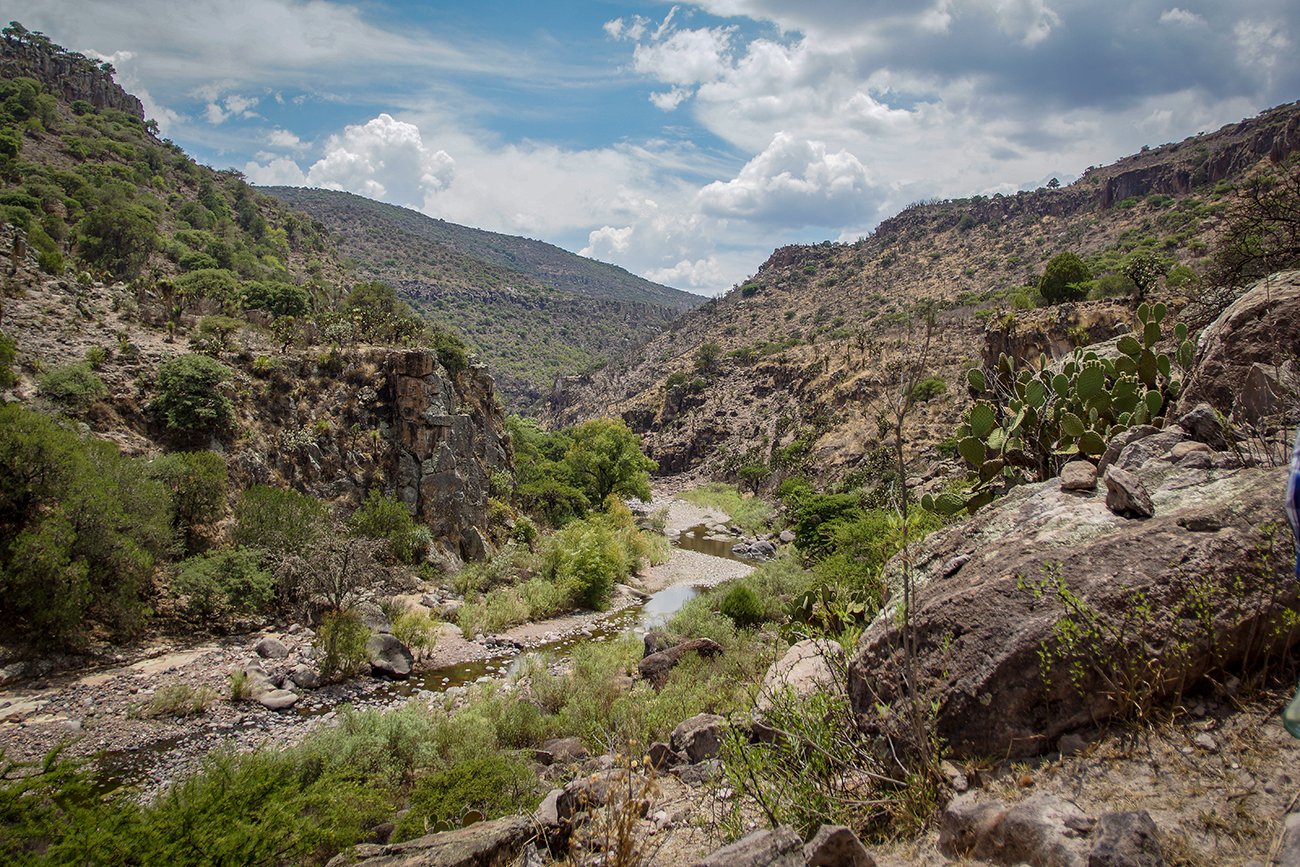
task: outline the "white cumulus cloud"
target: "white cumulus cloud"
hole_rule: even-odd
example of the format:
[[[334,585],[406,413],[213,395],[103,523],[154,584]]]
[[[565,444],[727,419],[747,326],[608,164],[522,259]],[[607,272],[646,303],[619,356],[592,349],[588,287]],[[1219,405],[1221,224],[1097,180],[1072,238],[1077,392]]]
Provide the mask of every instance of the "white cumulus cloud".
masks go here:
[[[325,155],[311,166],[306,178],[310,184],[330,189],[346,190],[403,204],[418,206],[431,194],[447,187],[455,173],[455,160],[445,151],[432,149],[424,144],[419,127],[382,113],[365,124],[346,127],[342,133],[331,136],[325,145]]]
[[[633,70],[668,84],[689,85],[715,80],[732,67],[731,45],[735,27],[720,27],[676,31],[659,41],[637,44],[633,56]]]

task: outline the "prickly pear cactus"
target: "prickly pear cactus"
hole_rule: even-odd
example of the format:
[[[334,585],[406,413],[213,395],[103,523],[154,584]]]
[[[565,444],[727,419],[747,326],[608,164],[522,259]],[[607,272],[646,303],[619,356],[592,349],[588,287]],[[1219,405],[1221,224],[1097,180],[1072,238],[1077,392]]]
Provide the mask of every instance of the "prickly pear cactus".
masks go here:
[[[1040,481],[1055,476],[1063,463],[1076,457],[1099,458],[1111,438],[1132,426],[1143,424],[1164,425],[1163,411],[1181,390],[1184,373],[1191,365],[1194,349],[1185,324],[1175,324],[1173,333],[1177,347],[1172,357],[1155,349],[1164,336],[1162,324],[1168,312],[1164,304],[1141,304],[1138,309],[1138,329],[1117,339],[1115,356],[1102,358],[1095,352],[1078,349],[1054,367],[1044,355],[1034,366],[1017,370],[1012,360],[1002,354],[994,371],[969,370],[968,383],[976,398],[957,432],[957,450],[972,472],[966,492],[924,497],[922,506],[945,515],[977,510],[1007,488],[1026,481]]]

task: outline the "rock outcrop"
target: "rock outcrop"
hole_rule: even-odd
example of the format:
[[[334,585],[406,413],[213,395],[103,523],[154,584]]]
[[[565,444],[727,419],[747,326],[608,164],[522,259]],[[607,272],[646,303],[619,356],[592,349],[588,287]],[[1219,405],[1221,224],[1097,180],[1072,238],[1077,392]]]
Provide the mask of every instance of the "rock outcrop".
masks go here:
[[[428,835],[397,844],[363,844],[337,856],[329,862],[330,867],[343,867],[347,865],[366,865],[370,867],[503,867],[514,864],[519,853],[536,832],[527,817],[513,816],[480,823],[458,830]]]
[[[142,121],[146,118],[141,101],[125,91],[114,82],[111,72],[86,56],[47,44],[6,38],[0,41],[0,65],[4,78],[24,76],[38,80],[65,101],[85,100],[98,109],[106,108],[120,110]]]
[[[1199,337],[1196,368],[1180,399],[1180,412],[1188,412],[1198,403],[1205,402],[1225,414],[1248,422],[1284,410],[1293,410],[1300,391],[1300,373],[1296,368],[1295,350],[1300,344],[1300,270],[1273,274],[1258,282],[1232,304]]]
[[[1282,509],[1285,468],[1231,466],[1233,455],[1199,451],[1172,462],[1170,451],[1188,436],[1174,429],[1128,443],[1114,464],[1129,471],[1149,492],[1155,516],[1136,521],[1108,511],[1104,492],[1062,492],[1059,480],[1020,487],[962,524],[932,534],[917,557],[913,573],[917,587],[911,619],[920,652],[914,663],[926,699],[938,699],[937,735],[959,756],[1020,756],[1047,752],[1065,733],[1103,720],[1137,702],[1156,701],[1192,684],[1212,668],[1254,661],[1293,643],[1297,635],[1279,627],[1279,612],[1297,603],[1297,584],[1290,578],[1291,540]],[[876,709],[903,701],[901,639],[891,608],[865,631],[848,671],[853,705],[867,730],[891,732],[891,722]],[[1055,630],[1065,617],[1087,629],[1095,617],[1101,632],[1064,647]],[[1143,444],[1158,439],[1163,446],[1152,456]],[[1195,597],[1209,602],[1194,609]]]

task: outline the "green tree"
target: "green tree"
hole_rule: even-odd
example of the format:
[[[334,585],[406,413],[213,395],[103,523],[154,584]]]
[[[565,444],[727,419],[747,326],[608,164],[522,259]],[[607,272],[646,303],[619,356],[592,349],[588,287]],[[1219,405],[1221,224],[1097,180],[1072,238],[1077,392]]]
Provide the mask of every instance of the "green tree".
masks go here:
[[[95,401],[107,396],[108,390],[101,378],[95,373],[88,362],[83,361],[60,365],[49,370],[38,378],[38,390],[40,394],[64,410],[73,413],[84,411]]]
[[[348,524],[350,530],[355,536],[386,541],[392,559],[402,563],[414,563],[427,549],[432,540],[428,528],[418,524],[405,504],[376,490],[372,490],[349,519]]]
[[[8,387],[16,384],[17,378],[13,370],[13,365],[17,355],[17,342],[0,331],[0,387]]]
[[[196,528],[217,521],[225,513],[227,486],[227,469],[224,459],[213,451],[171,453],[155,458],[148,466],[148,476],[164,485],[170,493],[175,526],[183,534],[187,547],[193,550]]]
[[[574,427],[571,433],[572,442],[564,459],[572,469],[574,477],[591,503],[602,504],[612,494],[646,500],[650,498],[649,473],[657,468],[657,464],[642,453],[638,438],[621,419],[603,418],[588,421]]]
[[[1133,254],[1125,263],[1121,269],[1124,276],[1130,279],[1136,288],[1134,295],[1134,300],[1139,302],[1145,299],[1149,292],[1156,287],[1169,271],[1169,265],[1153,254],[1145,251]]]
[[[110,198],[90,209],[78,225],[78,249],[82,257],[92,264],[99,266],[118,278],[131,279],[138,276],[151,255],[158,247],[159,237],[156,229],[157,215],[142,205]]]
[[[1083,285],[1092,279],[1093,275],[1084,262],[1074,252],[1063,252],[1052,258],[1049,262],[1039,284],[1039,290],[1044,299],[1051,304],[1082,300],[1086,297],[1087,287]]]
[[[229,380],[232,372],[228,367],[209,357],[197,354],[187,354],[167,360],[159,368],[157,376],[158,394],[149,406],[158,421],[169,431],[183,435],[194,436],[219,433],[233,421],[233,408],[231,402],[220,390]]]
[[[326,512],[324,504],[314,498],[290,489],[254,484],[242,492],[234,509],[235,525],[232,535],[235,544],[261,550],[273,554],[302,552],[314,542],[323,531]]]

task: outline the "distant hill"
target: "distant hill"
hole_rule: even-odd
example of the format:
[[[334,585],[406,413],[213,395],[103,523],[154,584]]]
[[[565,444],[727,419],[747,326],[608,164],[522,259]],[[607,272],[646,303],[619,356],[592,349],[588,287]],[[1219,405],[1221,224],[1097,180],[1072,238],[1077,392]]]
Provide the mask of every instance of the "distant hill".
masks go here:
[[[1277,170],[1300,159],[1300,103],[1291,103],[1185,141],[1147,148],[1107,166],[1090,168],[1073,184],[1017,193],[915,203],[857,242],[782,246],[738,288],[675,321],[672,329],[592,374],[560,383],[548,408],[552,423],[567,424],[597,415],[619,414],[637,430],[662,472],[767,478],[771,484],[792,471],[840,477],[869,469],[884,437],[878,424],[883,396],[891,386],[891,364],[917,341],[916,324],[934,310],[939,331],[926,363],[936,393],[914,412],[907,438],[936,466],[967,402],[963,371],[998,349],[1058,352],[1076,344],[1098,341],[1126,328],[1132,317],[1125,266],[1138,255],[1153,256],[1169,271],[1157,294],[1175,308],[1199,303],[1210,254],[1244,179],[1260,166]],[[1044,304],[1035,287],[1048,261],[1065,250],[1081,256],[1095,277],[1089,301],[1053,307]]]
[[[466,227],[345,192],[288,187],[264,187],[259,189],[320,221],[338,236],[340,252],[360,275],[392,283],[405,298],[464,334],[496,374],[503,399],[517,410],[536,405],[547,396],[556,377],[594,369],[612,357],[662,332],[677,315],[705,302],[703,298],[642,279],[619,267],[591,260],[544,242]]]

